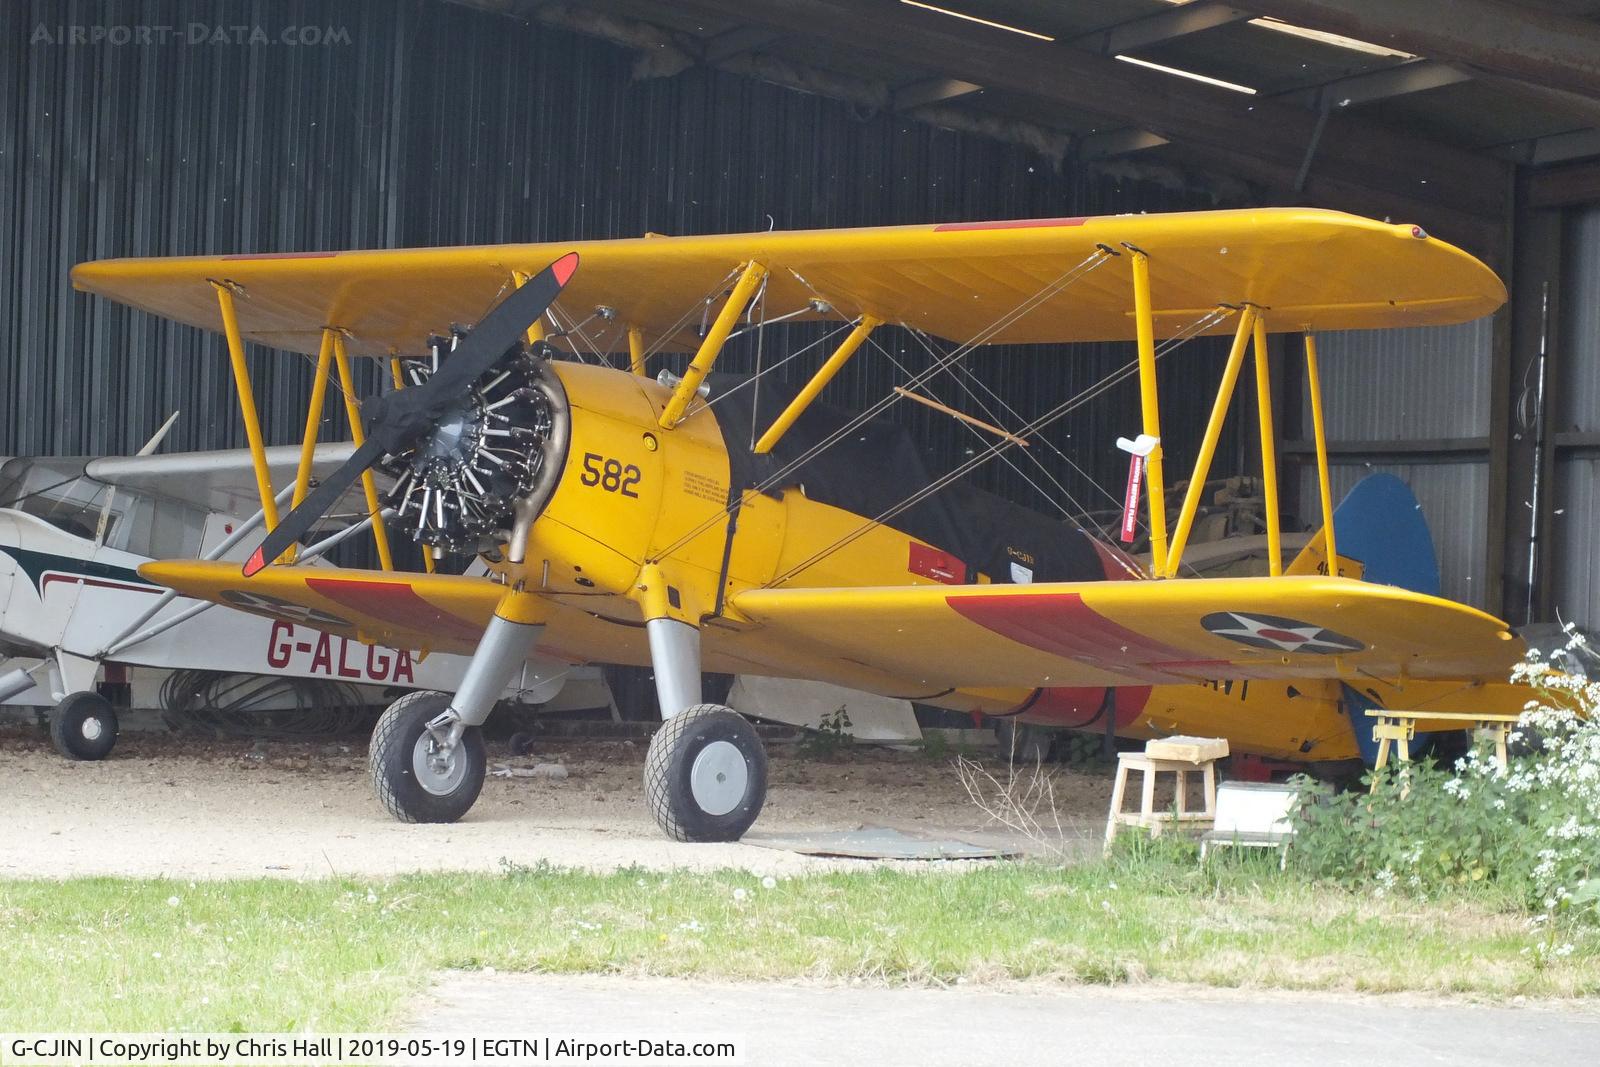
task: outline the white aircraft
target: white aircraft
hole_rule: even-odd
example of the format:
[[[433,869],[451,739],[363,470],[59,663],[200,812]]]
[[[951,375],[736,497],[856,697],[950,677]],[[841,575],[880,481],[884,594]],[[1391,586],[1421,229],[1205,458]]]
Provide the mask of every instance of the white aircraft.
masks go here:
[[[180,558],[244,560],[254,543],[249,536],[262,522],[250,452],[239,450],[154,455],[172,420],[137,455],[129,457],[68,458],[0,457],[0,683],[0,703],[49,704],[51,739],[64,756],[75,759],[103,759],[111,752],[119,727],[114,703],[105,696],[136,666],[329,679],[394,688],[450,691],[459,684],[469,658],[441,653],[423,656],[324,633],[316,610],[273,604],[275,619],[183,597],[138,577],[137,568],[150,560]],[[577,675],[598,677],[599,670],[535,655],[505,689],[529,703],[548,703]],[[358,486],[318,534],[322,539],[299,552],[300,565],[338,572],[321,557],[332,546],[371,527]],[[275,484],[292,484],[300,457],[298,446],[266,449]],[[319,446],[313,471],[318,477],[349,459],[352,444]]]

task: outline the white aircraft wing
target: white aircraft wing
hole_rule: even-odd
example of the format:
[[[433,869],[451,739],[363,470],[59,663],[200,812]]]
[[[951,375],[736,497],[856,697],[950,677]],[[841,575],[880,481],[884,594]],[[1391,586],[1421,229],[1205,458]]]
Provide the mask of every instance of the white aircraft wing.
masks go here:
[[[214,513],[244,517],[258,511],[260,504],[250,452],[244,449],[97,458],[86,463],[86,476],[111,485],[194,505]],[[274,488],[280,491],[294,482],[300,458],[299,446],[275,446],[265,449]],[[324,477],[348,459],[355,449],[349,441],[317,445],[313,466],[313,478]],[[367,513],[361,487],[358,482],[329,513],[339,526]],[[388,479],[378,472],[380,491],[388,488]]]

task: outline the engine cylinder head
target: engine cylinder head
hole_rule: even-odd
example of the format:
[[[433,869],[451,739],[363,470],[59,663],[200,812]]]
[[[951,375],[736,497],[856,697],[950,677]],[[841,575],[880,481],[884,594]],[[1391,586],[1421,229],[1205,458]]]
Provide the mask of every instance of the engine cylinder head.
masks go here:
[[[396,480],[386,502],[396,510],[395,526],[439,552],[473,553],[493,548],[511,523],[517,501],[532,494],[540,486],[550,454],[560,396],[548,385],[542,355],[525,347],[510,354],[482,375],[434,427],[407,450],[387,457],[382,465]],[[406,362],[401,371],[411,386],[421,386],[440,368],[459,337],[430,339],[433,359]]]

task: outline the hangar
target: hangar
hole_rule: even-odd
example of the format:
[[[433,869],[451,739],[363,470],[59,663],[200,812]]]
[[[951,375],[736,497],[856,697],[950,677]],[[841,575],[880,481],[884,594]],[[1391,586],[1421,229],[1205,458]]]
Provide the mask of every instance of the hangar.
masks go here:
[[[1600,281],[1600,6],[1582,0],[1413,2],[1380,12],[1339,0],[1044,3],[1039,0],[720,2],[443,0],[410,5],[224,6],[229,17],[182,21],[157,3],[91,25],[68,5],[7,6],[0,43],[7,97],[0,153],[6,235],[0,317],[14,352],[0,367],[0,454],[94,454],[132,451],[173,410],[185,411],[170,440],[178,448],[234,447],[243,442],[217,338],[71,292],[66,272],[76,262],[105,257],[571,239],[1286,204],[1311,204],[1414,223],[1481,256],[1509,282],[1513,300],[1493,318],[1462,326],[1335,336],[1329,343],[1328,431],[1337,489],[1368,469],[1394,470],[1413,485],[1433,521],[1447,594],[1520,622],[1600,623],[1591,522],[1600,506],[1600,317],[1593,298]],[[1128,420],[1101,408],[1064,428],[1073,455],[1051,458],[1059,485],[1082,510],[1112,509],[1122,457],[1108,446]],[[1119,355],[1026,362],[992,350],[973,367],[1016,410],[1090,380]],[[1276,402],[1288,515],[1314,514],[1303,379],[1285,359]],[[261,362],[256,371],[270,441],[291,442],[310,367]],[[948,465],[965,445],[957,427],[934,412],[913,412],[907,426],[934,461]],[[993,464],[974,480],[1025,505],[1051,511],[1060,493]],[[863,359],[835,385],[841,404],[880,392],[894,368]],[[1213,345],[1168,373],[1213,381],[1224,352]],[[1218,469],[1240,468],[1252,428],[1229,424]],[[1205,399],[1168,411],[1175,437],[1197,437]]]

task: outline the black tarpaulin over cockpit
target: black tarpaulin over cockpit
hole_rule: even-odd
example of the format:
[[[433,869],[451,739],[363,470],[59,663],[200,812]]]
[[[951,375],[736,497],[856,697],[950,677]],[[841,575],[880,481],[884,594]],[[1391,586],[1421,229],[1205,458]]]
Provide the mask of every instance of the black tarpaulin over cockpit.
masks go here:
[[[752,434],[755,391],[746,375],[713,374],[708,377],[712,407],[728,452],[734,492],[765,485],[771,495],[798,486],[808,498],[872,519],[894,508],[945,473],[930,468],[908,433],[882,414],[866,422],[774,481],[775,477],[852,421],[859,413],[820,402],[813,403],[767,455],[754,455],[750,443],[797,394],[793,387],[765,381],[761,383],[761,426]],[[889,526],[961,559],[969,568],[965,580],[973,583],[981,573],[995,582],[1097,580],[1106,573],[1088,534],[1071,524],[1041,515],[996,495],[957,481],[883,521]]]

